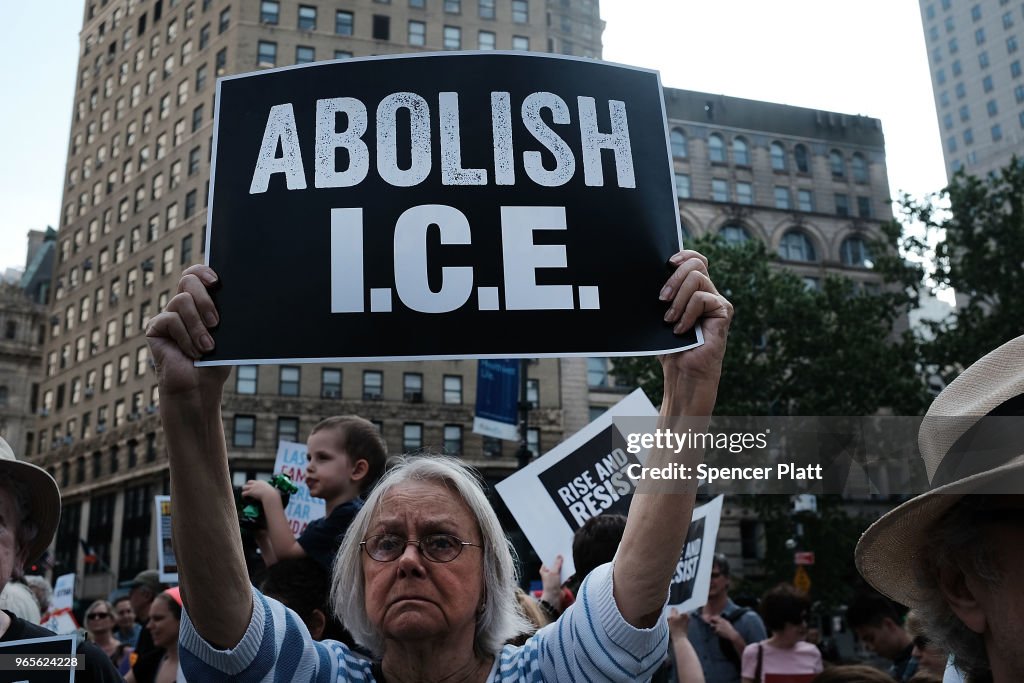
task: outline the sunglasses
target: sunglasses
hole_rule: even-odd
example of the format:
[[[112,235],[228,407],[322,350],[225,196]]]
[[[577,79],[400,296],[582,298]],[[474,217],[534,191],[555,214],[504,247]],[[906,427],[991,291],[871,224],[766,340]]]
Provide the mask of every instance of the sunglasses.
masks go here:
[[[109,612],[104,612],[100,613],[92,613],[88,615],[87,619],[100,619],[105,618],[111,616]]]

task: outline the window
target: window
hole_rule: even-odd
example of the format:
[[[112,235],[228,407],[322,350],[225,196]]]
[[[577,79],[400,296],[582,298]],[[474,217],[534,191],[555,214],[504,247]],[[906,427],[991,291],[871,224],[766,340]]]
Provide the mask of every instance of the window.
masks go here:
[[[971,128],[968,128],[963,131],[963,141],[965,145],[970,145],[974,143],[973,136],[973,132]]]
[[[587,359],[587,374],[589,387],[607,387],[611,386],[609,378],[609,368],[610,364],[608,358],[600,358],[592,357]]]
[[[797,144],[794,148],[794,159],[798,172],[803,173],[809,173],[809,166],[807,150],[805,146],[801,144]]]
[[[948,50],[951,55],[958,53],[958,40],[954,37],[949,40],[948,45]],[[936,53],[939,54],[939,48],[936,48]],[[935,61],[939,61],[938,57]]]
[[[252,395],[256,394],[257,388],[258,365],[243,365],[237,367],[236,384],[235,390],[237,394]]]
[[[736,200],[738,204],[749,205],[753,204],[753,189],[751,183],[742,181],[737,181],[736,186]]]
[[[1021,69],[1021,65],[1019,60],[1014,60],[1016,61],[1011,62],[1010,69],[1012,79],[1013,78],[1019,78],[1022,72]]]
[[[971,7],[970,13],[971,11],[971,17],[973,22],[978,22],[981,18],[981,10],[980,5],[976,4]]]
[[[315,61],[315,51],[313,47],[307,46],[296,46],[296,53],[295,64],[301,64],[310,63]]]
[[[373,15],[372,22],[372,35],[375,40],[379,40],[386,41],[390,39],[390,17],[383,15]]]
[[[409,7],[414,8],[418,8],[422,9],[426,7],[426,0],[409,0]]]
[[[279,417],[277,421],[277,441],[299,442],[299,419],[296,417]]]
[[[232,442],[235,447],[253,447],[255,444],[255,433],[256,419],[254,416],[240,415],[235,415],[233,422],[233,435]]]
[[[869,218],[872,216],[871,203],[870,197],[864,196],[858,196],[857,198],[858,216],[865,218]]]
[[[276,67],[277,43],[268,41],[258,41],[257,66],[264,67]]]
[[[836,214],[840,216],[850,216],[849,205],[849,201],[847,195],[838,193],[834,195],[834,197]]]
[[[1002,138],[1001,124],[996,124],[991,127],[991,137],[993,142],[999,142]]]
[[[798,205],[798,210],[806,212],[814,212],[814,206],[812,190],[800,189],[797,191]]]
[[[515,34],[512,38],[512,50],[527,51],[531,48],[530,47],[529,38],[522,36],[515,36]]]
[[[526,396],[526,402],[530,404],[531,409],[538,409],[540,404],[539,397],[540,392],[539,385],[539,379],[527,379]]]
[[[293,366],[282,366],[279,371],[279,395],[284,396],[298,396],[300,385],[300,368]]]
[[[191,264],[192,260],[192,253],[193,239],[192,235],[187,235],[182,238],[180,260],[180,265],[187,266]]]
[[[539,457],[541,451],[540,436],[539,428],[527,428],[527,447],[533,458]]]
[[[975,39],[976,45],[980,46],[985,43],[986,38],[985,37],[985,33],[984,28],[978,28],[975,32]]]
[[[1016,36],[1011,36],[1006,39],[1006,49],[1008,54],[1014,54],[1018,49],[1018,44]]]
[[[776,171],[786,171],[786,159],[785,150],[781,143],[777,142],[772,142],[770,146],[770,157],[772,169]]]
[[[195,78],[195,89],[197,93],[204,89],[207,77],[207,67],[205,63],[197,68]]]
[[[164,249],[162,255],[161,274],[166,276],[173,272],[174,268],[174,247],[171,246]]]
[[[995,100],[989,100],[986,105],[987,112],[990,117],[998,115],[998,109],[997,104]]]
[[[299,30],[312,31],[316,30],[317,10],[315,6],[310,6],[300,5],[298,9],[298,14],[297,27]]]
[[[775,208],[780,209],[790,209],[790,197],[789,188],[776,186],[774,189],[774,196]]]
[[[529,23],[529,9],[528,0],[512,0],[512,18],[514,23]]]
[[[408,402],[417,403],[423,402],[424,395],[423,392],[423,375],[420,373],[403,373],[403,399]]]
[[[363,387],[362,396],[363,400],[380,400],[382,397],[382,371],[377,371],[367,370],[363,372]]]
[[[679,128],[673,128],[670,133],[670,139],[672,156],[675,158],[687,158],[687,139],[683,130]]]
[[[333,368],[326,368],[321,370],[321,397],[331,399],[341,399],[342,377],[342,370]]]
[[[502,440],[497,438],[484,436],[482,449],[483,451],[483,455],[487,457],[500,457],[502,453]]]
[[[812,262],[816,260],[816,254],[812,243],[809,237],[801,231],[795,230],[791,230],[785,234],[780,242],[778,249],[779,256],[784,259],[794,261]]]
[[[444,49],[453,50],[461,49],[461,27],[445,26],[443,35],[444,35],[443,43]]]
[[[443,403],[448,404],[462,404],[462,377],[458,375],[445,375],[443,379]]]
[[[983,69],[988,68],[990,64],[988,55],[987,51],[981,51],[978,56],[979,62],[979,66]]]
[[[461,14],[461,0],[443,0],[443,8],[445,13],[454,14]]]
[[[420,21],[408,21],[408,44],[415,46],[425,46],[425,34],[426,32],[425,23]]]
[[[936,71],[935,75],[936,83],[939,85],[944,85],[946,82],[946,74],[944,69],[941,68]]]
[[[353,53],[351,51],[341,50],[334,50],[334,59],[337,60],[350,59],[353,57]]]
[[[229,28],[230,22],[230,6],[221,12],[219,16],[218,27],[218,33],[222,34]]]
[[[962,68],[961,64],[959,60],[955,60],[952,64],[952,72],[954,77],[960,77],[962,74]]]
[[[404,452],[413,452],[419,450],[423,447],[423,426],[419,423],[405,423],[403,426],[403,437],[402,448]]]
[[[495,0],[478,0],[479,18],[484,19],[495,19],[496,15],[495,10]]]
[[[221,76],[226,73],[227,49],[224,48],[217,52],[215,59],[215,72],[217,76]]]
[[[845,177],[845,163],[842,154],[837,150],[832,150],[829,154],[829,161],[832,177],[835,179],[840,179]]]
[[[1007,12],[1002,15],[1002,24],[1004,29],[1008,29],[1013,27],[1014,23],[1011,12]]]
[[[353,35],[353,25],[354,21],[352,12],[342,11],[336,11],[335,33],[338,35],[345,36],[349,36]]]
[[[691,191],[690,176],[686,174],[676,173],[675,178],[676,194],[678,199],[686,199],[691,197]]]
[[[712,200],[720,202],[725,202],[729,200],[728,182],[723,179],[712,179]]]
[[[191,177],[199,172],[200,164],[201,147],[197,146],[189,151],[188,160],[188,167],[187,174]]]
[[[966,92],[965,85],[961,82],[956,84],[955,89],[955,94],[958,99],[962,99],[966,96]],[[990,79],[990,76],[985,78]]]
[[[206,24],[200,29],[199,36],[199,40],[198,47],[201,52],[204,49],[208,46],[210,38],[210,25]]]
[[[951,136],[947,138],[946,145],[947,151],[954,154],[957,150],[957,140],[955,136]]]
[[[723,139],[719,134],[711,134],[708,139],[709,157],[712,162],[724,163],[726,159],[725,147]]]
[[[463,427],[459,425],[453,425],[449,424],[444,426],[443,439],[443,447],[446,454],[454,456],[462,454]]]
[[[871,267],[870,253],[866,242],[861,237],[848,237],[842,243],[840,249],[841,262],[846,266],[866,268]]]
[[[750,162],[748,145],[745,139],[741,137],[736,137],[733,141],[733,160],[736,165],[749,166]]]
[[[483,50],[494,50],[496,47],[496,34],[491,31],[484,31],[482,30],[478,32],[478,49]]]

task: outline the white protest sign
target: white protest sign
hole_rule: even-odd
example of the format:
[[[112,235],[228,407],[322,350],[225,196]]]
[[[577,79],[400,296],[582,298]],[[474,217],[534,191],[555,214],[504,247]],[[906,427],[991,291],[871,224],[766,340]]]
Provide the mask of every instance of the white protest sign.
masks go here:
[[[79,627],[70,608],[63,608],[59,610],[52,610],[45,615],[41,621],[40,625],[57,634],[71,634],[76,632]]]
[[[279,443],[274,468],[274,474],[286,474],[299,489],[297,493],[291,494],[285,513],[290,527],[295,537],[301,535],[311,521],[326,517],[325,500],[312,497],[305,481],[306,475],[307,449],[305,444],[281,440]]]
[[[496,489],[541,559],[547,566],[551,566],[558,554],[563,556],[562,575],[563,581],[575,572],[571,551],[573,535],[589,518],[602,514],[626,514],[635,483],[625,472],[628,465],[640,462],[636,456],[614,446],[613,431],[618,431],[612,420],[617,417],[655,417],[657,412],[641,389],[637,389],[581,430],[523,468],[497,484]],[[624,435],[619,435],[619,441],[625,443]]]
[[[157,540],[159,581],[166,584],[178,584],[178,573],[175,554],[173,547],[171,528],[171,503],[170,496],[157,494],[154,498],[156,508]]]
[[[75,573],[69,573],[59,576],[56,580],[54,588],[54,595],[51,604],[51,609],[55,612],[62,609],[67,609],[69,610],[73,608],[74,595]]]

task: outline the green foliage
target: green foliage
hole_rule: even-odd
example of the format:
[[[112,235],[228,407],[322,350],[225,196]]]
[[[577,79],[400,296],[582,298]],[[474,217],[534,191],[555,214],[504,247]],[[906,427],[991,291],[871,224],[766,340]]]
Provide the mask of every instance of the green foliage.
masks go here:
[[[692,246],[709,257],[709,271],[719,290],[734,304],[735,316],[731,329],[716,413],[722,415],[869,415],[886,406],[901,414],[914,414],[922,408],[927,396],[915,369],[916,347],[909,335],[893,338],[895,324],[916,300],[905,288],[885,288],[876,293],[867,292],[848,279],[829,276],[819,290],[808,290],[799,276],[773,265],[774,258],[758,240],[734,246],[713,238],[696,239]],[[615,376],[644,387],[653,402],[659,403],[662,391],[661,371],[656,361],[648,358],[615,359]]]
[[[918,225],[924,234],[916,234],[895,223],[887,228],[887,244],[891,251],[900,248],[917,259],[934,260],[934,271],[929,275],[939,286],[954,288],[961,304],[947,319],[930,324],[932,340],[921,344],[921,359],[924,366],[938,372],[948,382],[973,361],[999,345],[1024,333],[1024,246],[1024,163],[1015,158],[997,174],[979,178],[959,171],[944,190],[919,201],[904,195],[897,204],[905,225]],[[909,288],[925,274],[925,268],[886,260],[878,265],[889,278],[901,279]],[[929,246],[944,235],[934,248]]]

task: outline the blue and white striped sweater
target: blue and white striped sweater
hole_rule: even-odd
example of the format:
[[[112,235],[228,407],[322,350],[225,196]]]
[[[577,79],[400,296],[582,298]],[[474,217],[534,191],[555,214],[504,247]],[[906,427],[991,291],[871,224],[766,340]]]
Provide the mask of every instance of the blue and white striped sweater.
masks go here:
[[[613,599],[611,564],[593,570],[581,587],[579,600],[565,612],[557,622],[540,630],[521,647],[506,645],[497,656],[487,683],[595,683],[599,681],[641,681],[649,679],[663,659],[668,648],[668,632],[664,619],[651,629],[635,629],[623,619]],[[187,616],[183,614],[179,644],[182,669],[190,683],[219,682],[229,680],[244,683],[268,683],[282,681],[298,683],[374,682],[370,662],[336,641],[314,642],[300,618],[280,603],[264,596],[254,589],[253,615],[247,631],[235,648],[226,651],[214,649],[197,634]]]

